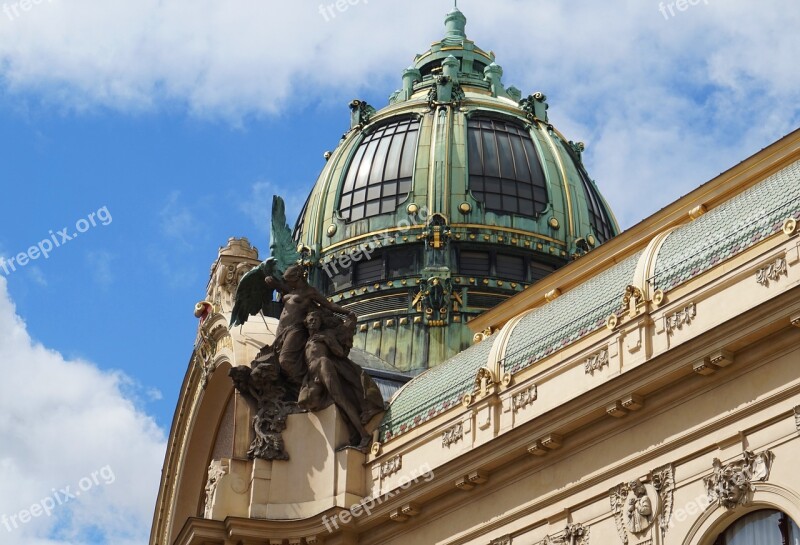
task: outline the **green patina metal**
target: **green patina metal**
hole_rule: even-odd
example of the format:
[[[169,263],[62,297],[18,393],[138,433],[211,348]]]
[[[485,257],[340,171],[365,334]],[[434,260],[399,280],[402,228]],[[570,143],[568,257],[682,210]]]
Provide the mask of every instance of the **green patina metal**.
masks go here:
[[[673,231],[666,239],[657,256],[655,277],[650,279],[654,289],[671,290],[712,267],[721,264],[769,237],[781,232],[784,221],[789,218],[800,220],[800,162],[796,162],[697,219]],[[543,359],[584,336],[604,327],[605,319],[612,314],[620,315],[624,311],[621,293],[633,281],[636,265],[643,253],[639,252],[606,270],[550,303],[526,315],[515,327],[509,339],[502,365],[504,373],[515,373]],[[396,395],[381,425],[381,440],[386,440],[410,430],[436,415],[450,408],[472,390],[476,371],[489,363],[488,358],[493,336],[478,345],[457,355],[437,368],[414,379]]]
[[[350,129],[332,153],[311,194],[295,231],[296,243],[307,249],[314,265],[309,280],[337,302],[360,315],[356,346],[407,372],[417,372],[435,366],[470,346],[473,336],[467,325],[468,320],[525,288],[547,270],[552,270],[583,254],[619,231],[610,210],[580,166],[580,152],[548,123],[546,97],[540,92],[523,99],[521,91],[503,84],[503,71],[494,57],[466,37],[466,17],[456,7],[445,16],[445,36],[402,72],[402,88],[391,96],[387,107],[377,110],[362,101],[352,101]],[[470,187],[469,121],[478,115],[511,123],[529,135],[543,173],[547,196],[546,206],[535,213],[509,213],[488,208]],[[388,122],[411,118],[419,121],[410,190],[391,210],[351,221],[341,213],[341,203],[349,168],[359,157],[359,145],[372,134],[377,139]],[[586,186],[591,185],[601,215],[609,226],[606,236],[594,230]],[[468,271],[463,256],[471,252],[490,255],[489,271]],[[504,275],[499,261],[523,259],[523,275]],[[402,254],[419,256],[412,266],[393,270],[388,261]],[[381,275],[362,280],[366,262],[385,261]],[[351,275],[350,282],[331,280],[339,273]]]

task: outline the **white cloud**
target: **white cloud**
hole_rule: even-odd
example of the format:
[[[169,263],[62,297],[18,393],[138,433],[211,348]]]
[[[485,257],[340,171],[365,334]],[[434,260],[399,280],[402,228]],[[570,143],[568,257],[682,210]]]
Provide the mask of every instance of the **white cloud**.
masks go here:
[[[632,224],[800,125],[800,72],[796,68],[796,52],[800,50],[800,3],[793,0],[775,0],[757,5],[745,0],[705,0],[665,18],[655,0],[620,0],[616,2],[495,0],[491,3],[463,0],[461,6],[469,18],[468,33],[482,47],[495,50],[507,80],[527,92],[542,90],[550,97],[552,120],[569,138],[587,142],[586,160],[590,170],[625,225]],[[200,0],[107,0],[48,0],[12,20],[0,13],[0,77],[12,96],[37,96],[48,102],[74,109],[109,107],[126,111],[180,106],[197,116],[228,119],[236,123],[253,116],[276,114],[319,103],[341,102],[368,91],[390,91],[400,85],[400,71],[442,33],[443,14],[450,8],[450,1],[356,2],[327,20],[319,13],[320,2],[242,0],[234,4]]]
[[[0,518],[0,542],[7,545],[143,544],[147,541],[165,446],[164,434],[149,417],[137,409],[134,402],[121,392],[130,386],[130,379],[119,373],[101,371],[89,362],[70,360],[32,340],[8,296],[5,279],[0,277],[0,363],[3,377],[0,386]],[[20,518],[21,512],[49,498],[69,486],[71,494],[81,491],[81,483],[86,488],[77,498],[54,508],[51,517],[41,515],[24,524]]]

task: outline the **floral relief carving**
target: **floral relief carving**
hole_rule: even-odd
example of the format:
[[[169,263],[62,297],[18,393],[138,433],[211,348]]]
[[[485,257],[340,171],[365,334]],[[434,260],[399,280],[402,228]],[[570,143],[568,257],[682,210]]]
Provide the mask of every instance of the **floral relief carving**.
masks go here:
[[[442,444],[443,448],[448,448],[457,442],[464,438],[463,422],[459,422],[458,424],[446,430],[442,434]]]
[[[586,358],[585,369],[586,374],[593,374],[609,364],[609,352],[607,348],[606,348]]]
[[[514,411],[517,412],[531,404],[538,398],[538,390],[536,385],[533,385],[519,392],[512,397],[512,406]]]
[[[684,325],[689,325],[697,315],[696,304],[694,303],[689,303],[686,307],[672,314],[665,317],[666,325],[666,329],[668,333],[672,333],[676,329],[682,329]]]
[[[770,282],[779,280],[780,276],[788,274],[786,259],[782,257],[764,267],[757,270],[756,275],[756,281],[763,286],[768,286]]]

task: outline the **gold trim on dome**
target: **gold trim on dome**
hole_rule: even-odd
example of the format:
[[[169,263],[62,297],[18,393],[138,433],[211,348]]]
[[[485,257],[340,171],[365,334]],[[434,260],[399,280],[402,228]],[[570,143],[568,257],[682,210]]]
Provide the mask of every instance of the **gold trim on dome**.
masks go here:
[[[566,169],[560,153],[557,148],[553,139],[550,135],[547,127],[543,127],[543,133],[548,142],[552,152],[556,159],[562,176],[562,181],[564,188],[567,205],[567,211],[569,227],[569,237],[575,237],[575,224],[573,214],[572,201]],[[538,127],[542,128],[540,122]]]
[[[524,230],[497,226],[487,227],[487,225],[481,224],[454,223],[450,225],[452,229],[460,228],[469,229],[480,229],[515,234],[539,239],[562,246],[566,246],[565,242],[544,235]],[[472,238],[472,234],[470,234],[470,238]]]

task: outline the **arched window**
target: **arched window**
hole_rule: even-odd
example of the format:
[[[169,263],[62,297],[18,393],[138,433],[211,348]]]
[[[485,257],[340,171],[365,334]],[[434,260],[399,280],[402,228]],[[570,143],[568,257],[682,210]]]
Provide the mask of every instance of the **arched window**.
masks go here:
[[[600,243],[607,241],[615,235],[612,221],[609,214],[606,210],[600,195],[582,163],[581,159],[574,152],[569,145],[562,141],[560,141],[562,148],[572,159],[581,178],[585,196],[588,206],[590,224],[595,235]]]
[[[760,510],[742,517],[729,526],[715,541],[713,545],[800,545],[800,530],[795,522],[784,513],[774,510]]]
[[[471,117],[468,123],[468,138],[469,188],[476,200],[483,202],[487,211],[531,217],[546,210],[548,199],[544,173],[536,150],[528,130],[520,124],[483,116]]]
[[[406,118],[389,122],[380,126],[364,138],[356,151],[347,171],[341,197],[339,209],[341,216],[347,221],[354,221],[379,215],[394,212],[399,204],[405,200],[410,192],[420,124],[419,120]]]

